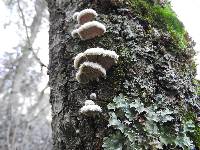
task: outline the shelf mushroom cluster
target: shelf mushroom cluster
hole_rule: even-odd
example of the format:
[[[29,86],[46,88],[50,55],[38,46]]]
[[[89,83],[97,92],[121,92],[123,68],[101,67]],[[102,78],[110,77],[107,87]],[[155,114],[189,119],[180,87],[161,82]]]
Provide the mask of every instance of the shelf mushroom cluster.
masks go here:
[[[78,24],[77,26],[78,28],[73,30],[71,33],[72,37],[75,37],[76,35],[80,35],[79,36],[82,40],[86,40],[91,39],[96,37],[101,36],[106,32],[106,30],[105,26],[101,23],[97,21],[92,21],[94,18],[98,16],[98,15],[95,10],[91,9],[84,9],[83,11],[77,12],[73,15],[73,19],[76,20],[77,20]]]
[[[90,48],[83,52],[78,54],[75,58],[74,61],[74,67],[78,70],[76,74],[76,78],[79,83],[87,83],[90,81],[97,80],[97,81],[102,77],[106,78],[106,71],[116,64],[118,60],[118,56],[115,51],[107,50],[98,47],[96,48]],[[77,12],[73,15],[73,20],[77,20],[78,24],[75,29],[71,32],[72,37],[78,36],[83,40],[87,40],[102,36],[106,31],[106,27],[101,23],[97,21],[94,21],[94,18],[98,16],[98,15],[95,10],[91,9],[84,9],[83,11]],[[93,100],[97,99],[96,98],[96,95],[97,94],[93,93],[89,96],[91,100],[87,100],[85,101],[85,105],[80,109],[80,113],[82,114],[89,115],[93,115],[97,113],[102,111],[101,107],[95,104]]]
[[[84,52],[77,55],[74,60],[74,67],[79,70],[78,71],[76,75],[76,79],[81,83],[86,83],[90,81],[91,80],[97,80],[101,77],[106,77],[106,71],[111,68],[114,64],[116,64],[118,60],[118,56],[115,51],[105,50],[102,48],[91,48],[89,49],[88,49]]]

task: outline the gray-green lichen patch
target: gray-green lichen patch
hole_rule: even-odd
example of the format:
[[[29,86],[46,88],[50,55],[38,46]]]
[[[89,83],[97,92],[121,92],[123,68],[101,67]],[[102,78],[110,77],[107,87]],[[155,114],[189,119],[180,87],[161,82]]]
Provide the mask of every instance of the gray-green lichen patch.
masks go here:
[[[167,32],[162,31],[152,27],[152,32],[147,32],[139,22],[137,19],[131,19],[127,16],[119,16],[113,14],[104,18],[107,23],[108,33],[98,41],[98,45],[115,50],[120,55],[118,63],[108,75],[106,82],[113,83],[114,93],[118,94],[121,93],[131,98],[131,101],[135,101],[135,99],[140,99],[145,106],[148,107],[156,106],[158,111],[164,109],[171,110],[175,110],[176,113],[172,112],[173,120],[166,121],[162,128],[162,135],[168,137],[157,137],[158,135],[153,138],[149,138],[149,137],[145,130],[138,131],[136,126],[136,134],[142,133],[148,139],[143,138],[148,141],[145,148],[157,148],[166,147],[170,148],[169,144],[188,149],[193,146],[192,141],[186,133],[183,134],[181,130],[186,122],[182,118],[188,109],[193,109],[198,107],[198,103],[195,90],[195,87],[192,82],[195,75],[195,67],[192,67],[193,63],[190,56],[187,55],[186,51],[181,53],[177,52],[179,48],[172,44],[172,40]],[[172,135],[175,131],[175,126],[181,126],[180,130],[176,131],[177,135]],[[169,123],[171,127],[171,134],[168,134],[169,130],[168,127]],[[166,140],[174,139],[174,141],[163,142],[164,138]],[[163,122],[157,122],[157,126],[162,126]],[[189,47],[189,51],[193,51],[193,49]],[[182,144],[186,142],[187,145]],[[155,114],[156,111],[152,110]],[[158,138],[160,140],[154,140]],[[119,139],[123,137],[119,137]]]
[[[109,114],[110,117],[108,126],[113,128],[116,131],[104,138],[104,142],[103,147],[107,150],[121,149],[121,148],[134,150],[141,149],[170,149],[173,147],[177,149],[179,148],[186,149],[190,149],[194,147],[194,143],[188,134],[192,134],[195,130],[195,126],[193,120],[186,120],[181,116],[182,110],[177,108],[167,107],[162,106],[166,99],[164,99],[163,95],[157,95],[157,102],[151,103],[150,105],[144,103],[145,96],[129,99],[121,94],[120,96],[114,98],[112,102],[108,104]],[[112,141],[118,141],[118,144],[113,143]]]

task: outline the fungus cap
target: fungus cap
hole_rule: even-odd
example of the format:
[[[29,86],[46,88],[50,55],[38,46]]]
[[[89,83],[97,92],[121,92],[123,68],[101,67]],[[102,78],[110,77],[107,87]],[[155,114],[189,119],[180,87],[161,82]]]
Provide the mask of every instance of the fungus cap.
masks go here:
[[[90,95],[90,99],[95,100],[97,96],[96,97],[96,93],[91,93]]]
[[[98,16],[98,15],[95,10],[91,9],[85,9],[79,12],[76,12],[73,16],[74,21],[76,18],[78,22],[78,24],[80,24],[81,25],[90,21],[96,17]]]
[[[71,35],[74,39],[78,34],[78,30],[76,29],[71,32]]]
[[[117,55],[115,51],[105,50],[102,48],[89,48],[91,49],[87,49],[84,53],[80,53],[75,57],[74,62],[74,67],[77,68],[83,63],[86,61],[94,62],[99,64],[105,68],[106,70],[110,68],[112,66],[117,63],[118,59],[119,56]]]
[[[85,63],[81,64],[77,73],[76,76],[77,81],[81,83],[86,83],[90,81],[91,80],[98,80],[99,77],[105,77],[106,75],[106,70],[100,65],[96,63],[90,62],[83,62]]]
[[[75,20],[76,20],[78,15],[79,15],[80,12],[75,12],[72,18]]]
[[[80,110],[80,112],[84,114],[88,115],[92,114],[90,115],[94,115],[94,112],[99,113],[97,112],[102,112],[102,110],[100,106],[96,105],[87,105],[83,106]]]
[[[101,36],[106,32],[106,28],[102,23],[95,21],[90,21],[92,22],[88,22],[82,25],[77,29],[73,30],[71,34],[73,38],[75,34],[78,34],[82,40],[86,40],[91,39],[96,37]]]
[[[91,100],[86,100],[85,102],[85,106],[90,105],[95,105],[95,103]]]

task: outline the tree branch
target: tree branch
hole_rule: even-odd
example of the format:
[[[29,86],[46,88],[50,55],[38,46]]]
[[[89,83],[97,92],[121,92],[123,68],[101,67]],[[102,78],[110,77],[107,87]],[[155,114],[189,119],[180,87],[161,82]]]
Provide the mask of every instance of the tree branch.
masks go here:
[[[42,66],[40,67],[46,67],[48,66],[44,64],[37,55],[34,51],[32,47],[32,45],[30,37],[28,33],[28,26],[27,26],[24,14],[22,8],[21,8],[19,0],[17,0],[18,8],[20,12],[22,19],[24,28],[25,28],[26,35],[28,46],[28,48],[32,53],[37,62]]]

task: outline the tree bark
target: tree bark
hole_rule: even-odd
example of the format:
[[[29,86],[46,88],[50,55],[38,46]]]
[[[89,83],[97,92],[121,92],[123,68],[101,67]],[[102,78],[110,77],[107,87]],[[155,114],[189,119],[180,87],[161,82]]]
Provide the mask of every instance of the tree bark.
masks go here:
[[[88,1],[73,0],[69,1],[55,0],[57,1],[47,0],[50,15],[49,46],[49,55],[50,59],[48,68],[49,80],[49,84],[51,89],[50,98],[50,102],[52,106],[52,118],[53,144],[55,150],[101,150],[104,137],[111,131],[107,126],[108,122],[107,105],[113,98],[121,93],[130,97],[146,97],[148,104],[155,100],[156,95],[161,94],[170,101],[162,107],[173,107],[188,95],[192,97],[191,91],[194,90],[191,79],[194,77],[195,71],[191,69],[192,64],[191,61],[193,50],[187,48],[187,52],[181,53],[174,45],[168,33],[160,30],[156,31],[140,18],[128,10],[128,5],[124,8],[120,8],[107,3],[103,3],[109,5],[102,5],[98,3],[92,3]],[[114,50],[120,56],[118,64],[107,71],[107,79],[102,79],[98,82],[94,81],[87,84],[79,84],[75,78],[76,71],[73,65],[73,58],[79,53],[93,47],[99,47],[110,50]],[[94,39],[83,41],[78,38],[72,39],[71,32],[75,27],[76,22],[72,18],[73,14],[77,11],[83,10],[85,8],[92,8],[96,10],[99,15],[96,20],[106,25],[107,31],[103,36]],[[97,99],[95,102],[103,108],[103,113],[95,118],[87,117],[80,115],[79,110],[91,93],[97,93]],[[181,70],[183,67],[186,71],[184,72]]]

